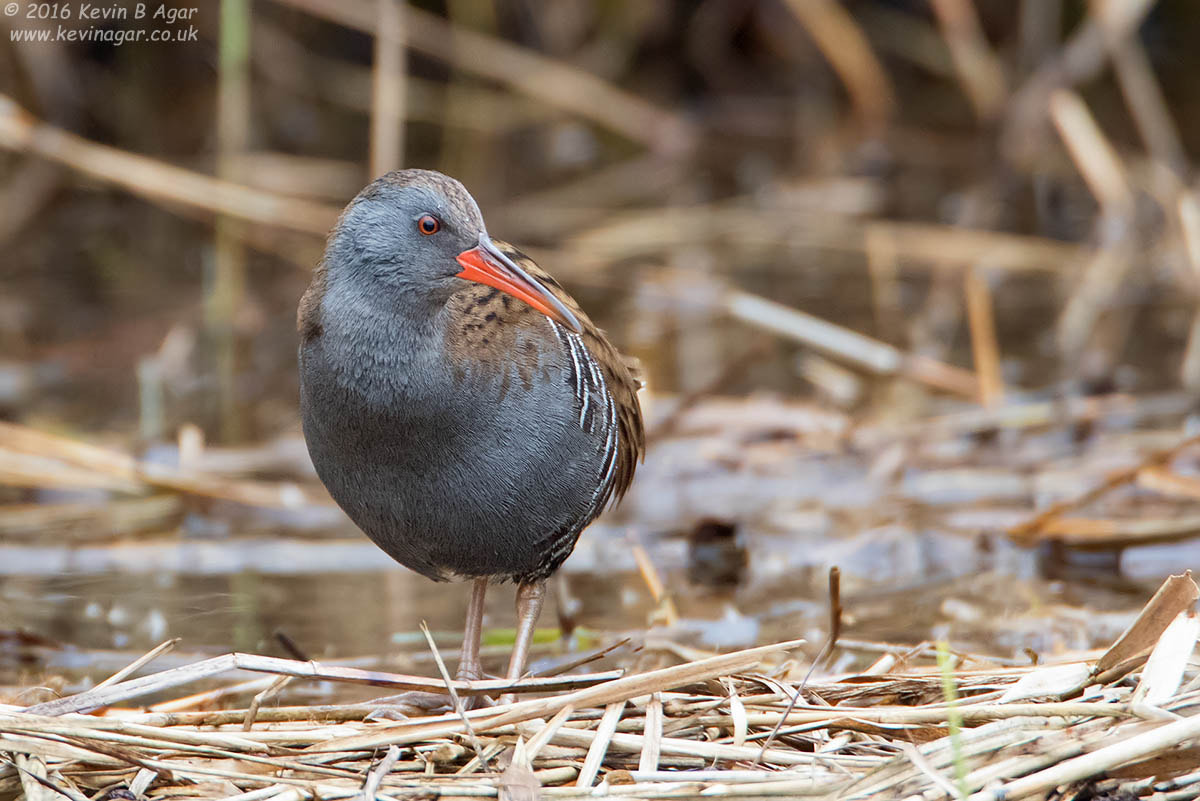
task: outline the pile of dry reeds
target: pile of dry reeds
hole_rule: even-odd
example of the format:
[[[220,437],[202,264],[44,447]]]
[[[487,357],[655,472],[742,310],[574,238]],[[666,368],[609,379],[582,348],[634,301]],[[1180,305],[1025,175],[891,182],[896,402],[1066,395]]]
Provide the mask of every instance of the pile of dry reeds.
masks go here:
[[[619,796],[627,798],[776,797],[1021,799],[1064,788],[1058,798],[1200,798],[1200,714],[1200,674],[1192,660],[1200,624],[1193,612],[1198,588],[1188,575],[1169,578],[1127,631],[1107,651],[1025,668],[997,668],[972,657],[941,651],[937,667],[908,667],[900,654],[889,655],[862,674],[802,682],[803,668],[785,657],[798,641],[712,656],[629,676],[614,672],[505,681],[443,681],[234,653],[137,678],[127,678],[158,655],[154,651],[109,680],[81,693],[25,708],[7,706],[0,715],[0,796],[51,799],[200,797],[250,799],[491,797],[508,798]],[[458,712],[438,716],[368,721],[371,705],[273,707],[263,704],[296,677],[422,690],[453,690]],[[159,695],[187,683],[248,670],[277,675],[246,709],[191,711],[212,693],[176,700],[171,711],[142,711],[113,705]],[[509,691],[538,697],[463,712],[461,696]]]

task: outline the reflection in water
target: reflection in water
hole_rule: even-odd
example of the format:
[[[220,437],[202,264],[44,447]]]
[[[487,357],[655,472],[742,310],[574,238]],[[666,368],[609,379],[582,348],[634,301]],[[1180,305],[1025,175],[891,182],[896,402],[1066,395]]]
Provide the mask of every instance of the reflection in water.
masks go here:
[[[146,575],[110,574],[6,579],[3,588],[4,618],[13,625],[82,648],[110,649],[117,648],[146,649],[169,637],[182,637],[190,649],[232,650],[285,655],[273,635],[279,629],[314,657],[387,654],[398,631],[416,631],[422,619],[436,630],[454,630],[463,612],[452,585],[434,584],[397,568],[387,572],[333,572],[284,575],[241,572],[225,575],[166,574]],[[497,607],[492,616],[505,613]]]
[[[646,630],[648,621],[662,621],[639,573],[585,569],[610,547],[629,548],[617,530],[600,526],[583,540],[579,560],[569,561],[548,608],[569,612],[577,632],[666,636],[705,648],[730,648],[806,635],[818,647],[826,632],[825,573],[832,563],[844,565],[845,638],[906,643],[947,636],[958,647],[1023,662],[1026,647],[1045,653],[1100,646],[1114,639],[1153,588],[1156,578],[1132,588],[1133,593],[1039,580],[1031,575],[1032,554],[1017,551],[981,553],[966,539],[886,529],[867,531],[846,539],[823,538],[799,548],[795,539],[769,533],[749,533],[744,540],[750,554],[747,580],[734,589],[689,581],[684,538],[666,537],[646,543],[674,597],[681,619],[669,630]],[[288,560],[298,554],[351,555],[347,563],[379,552],[365,540],[301,543],[289,540],[163,544],[182,553],[203,544],[210,559],[193,562],[190,570],[112,570],[112,560],[94,564],[101,572],[22,574],[28,566],[0,557],[8,572],[0,586],[0,614],[7,630],[29,632],[65,647],[24,647],[11,637],[0,647],[4,683],[14,683],[13,671],[43,670],[75,680],[98,681],[165,638],[182,637],[176,658],[182,661],[232,650],[288,656],[274,634],[281,631],[311,658],[330,659],[401,656],[404,669],[433,674],[418,628],[422,620],[431,625],[447,658],[456,653],[465,597],[455,583],[433,583],[379,557],[368,569],[319,571],[309,559]],[[513,620],[511,586],[489,593],[486,626],[497,646],[487,669],[500,670]],[[542,648],[541,655],[598,643],[588,634]],[[878,654],[847,652],[837,663],[842,670],[862,666]],[[261,553],[274,553],[270,572],[255,568]],[[220,573],[213,565],[241,563],[242,569]],[[556,619],[549,613],[542,626],[553,629]],[[74,565],[85,565],[77,552]]]

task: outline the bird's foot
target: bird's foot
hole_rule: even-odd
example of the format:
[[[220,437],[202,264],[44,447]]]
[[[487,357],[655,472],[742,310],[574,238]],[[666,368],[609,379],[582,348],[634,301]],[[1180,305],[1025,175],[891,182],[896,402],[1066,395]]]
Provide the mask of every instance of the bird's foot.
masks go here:
[[[419,691],[411,691],[397,695],[376,699],[366,720],[399,720],[447,713],[454,710],[453,698],[447,693],[438,693]],[[491,706],[495,703],[489,696],[479,695],[467,696],[459,695],[464,712]],[[459,670],[456,679],[462,681],[470,681],[483,678],[482,670],[468,670]]]
[[[439,693],[420,691],[410,691],[397,695],[377,699],[365,720],[404,720],[410,718],[444,714],[455,710],[454,700],[449,693]],[[464,649],[464,653],[455,675],[455,681],[468,682],[480,680],[486,677],[478,656],[477,643],[474,649]],[[482,695],[459,695],[463,710],[468,711],[493,706],[495,702],[489,697]],[[482,611],[482,590],[486,589],[486,582],[476,583],[477,599],[473,597],[473,603]]]
[[[422,717],[444,713],[453,709],[452,699],[446,694],[417,691],[412,691],[376,699],[372,703],[372,708],[366,717],[366,721],[381,720],[404,720],[416,717]]]

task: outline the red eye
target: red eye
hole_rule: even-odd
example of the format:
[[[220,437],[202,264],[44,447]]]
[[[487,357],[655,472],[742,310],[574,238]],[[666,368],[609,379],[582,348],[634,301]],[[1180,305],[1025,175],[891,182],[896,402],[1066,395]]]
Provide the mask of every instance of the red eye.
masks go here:
[[[419,231],[425,235],[432,235],[438,232],[441,227],[441,222],[435,217],[429,214],[425,214],[419,218],[417,223]]]

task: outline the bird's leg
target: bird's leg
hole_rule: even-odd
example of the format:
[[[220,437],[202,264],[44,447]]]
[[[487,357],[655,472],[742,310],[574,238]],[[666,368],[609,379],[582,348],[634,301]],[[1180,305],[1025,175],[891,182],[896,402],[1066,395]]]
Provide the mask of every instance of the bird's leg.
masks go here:
[[[473,582],[465,623],[459,663],[456,673],[456,680],[471,681],[483,678],[480,654],[484,605],[488,582],[486,578],[477,578]],[[394,696],[378,699],[374,702],[376,707],[371,714],[370,718],[398,719],[415,714],[426,714],[453,706],[449,694],[415,691]],[[461,698],[465,709],[472,709],[493,703],[485,696],[466,696]]]
[[[465,681],[477,680],[484,677],[480,660],[480,650],[484,609],[484,602],[488,584],[487,578],[476,578],[473,584],[465,622],[463,639],[456,678]]]
[[[517,626],[515,639],[507,675],[509,681],[518,680],[523,674],[534,635],[536,624],[541,612],[545,596],[545,581],[536,581],[519,584],[516,596]]]
[[[520,679],[524,671],[535,632],[535,628],[543,606],[545,595],[545,581],[532,581],[519,584],[516,596],[517,626],[515,639],[506,679],[513,681]],[[508,694],[501,699],[502,703],[513,700],[512,694]]]

